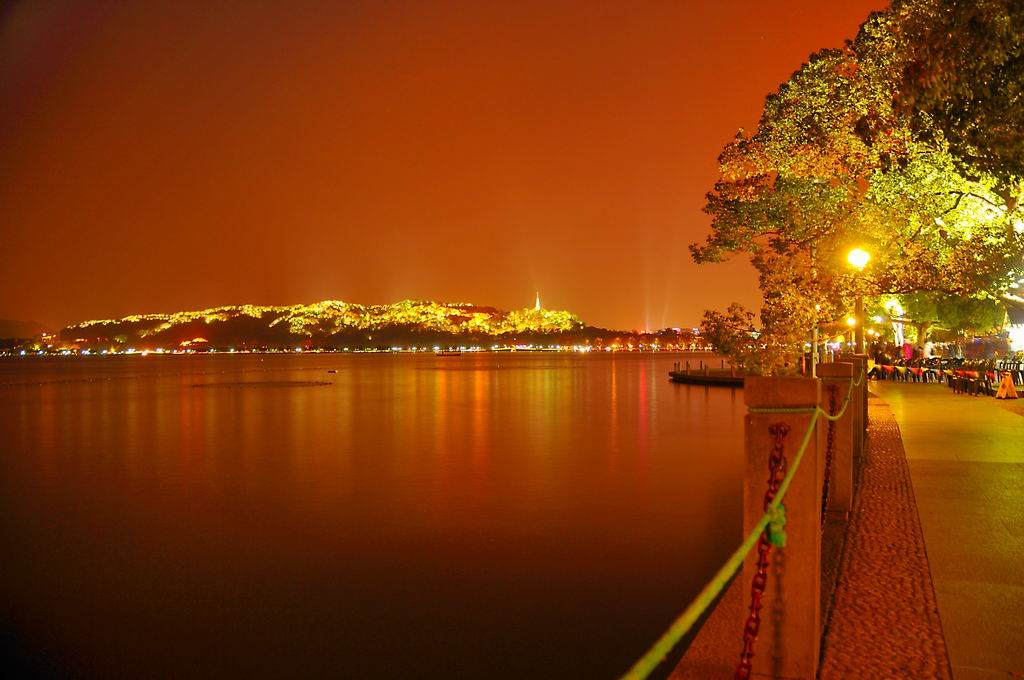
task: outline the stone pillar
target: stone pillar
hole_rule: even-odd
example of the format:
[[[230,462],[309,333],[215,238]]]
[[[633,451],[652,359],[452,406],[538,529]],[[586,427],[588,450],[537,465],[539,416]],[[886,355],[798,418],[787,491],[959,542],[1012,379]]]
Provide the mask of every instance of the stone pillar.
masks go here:
[[[854,425],[853,420],[854,402],[858,397],[855,389],[848,394],[851,402],[841,418],[833,424],[833,441],[830,488],[827,511],[838,515],[845,520],[852,508],[853,492],[853,457]],[[833,393],[835,398],[835,411],[841,409],[848,393],[850,384],[854,377],[855,365],[843,362],[819,366],[819,376],[822,380],[822,400],[821,407],[829,413]],[[819,428],[824,433],[821,442],[823,456],[827,455],[827,434],[830,423],[823,417],[819,422]]]
[[[851,408],[853,409],[853,443],[855,459],[859,459],[863,452],[866,439],[867,415],[867,363],[866,356],[853,354],[841,354],[839,361],[852,364],[854,381],[861,376],[860,384],[853,389]]]
[[[773,550],[761,615],[760,629],[753,659],[754,677],[814,680],[816,676],[820,641],[820,455],[816,435],[812,435],[800,466],[785,497],[787,543],[785,548]],[[743,396],[750,411],[745,418],[746,464],[744,482],[744,533],[749,532],[763,515],[769,472],[769,456],[774,442],[768,428],[781,422],[789,427],[784,449],[788,466],[792,466],[801,441],[811,421],[811,413],[757,413],[756,408],[812,408],[820,402],[821,382],[816,379],[792,377],[776,378],[747,376]],[[757,564],[756,548],[745,559],[742,576],[742,590],[747,604]]]

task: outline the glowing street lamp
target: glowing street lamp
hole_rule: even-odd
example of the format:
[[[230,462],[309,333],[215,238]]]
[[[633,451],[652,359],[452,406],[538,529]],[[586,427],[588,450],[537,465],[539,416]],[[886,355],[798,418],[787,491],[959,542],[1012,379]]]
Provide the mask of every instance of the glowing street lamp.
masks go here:
[[[863,270],[871,258],[870,254],[862,249],[858,248],[854,248],[849,253],[847,257],[848,263],[859,271],[863,271]]]
[[[864,321],[863,294],[858,292],[855,304],[854,323],[855,321],[855,335],[856,349],[859,354],[865,354]],[[859,272],[862,272],[872,257],[868,252],[860,248],[854,248],[847,254],[847,262]]]

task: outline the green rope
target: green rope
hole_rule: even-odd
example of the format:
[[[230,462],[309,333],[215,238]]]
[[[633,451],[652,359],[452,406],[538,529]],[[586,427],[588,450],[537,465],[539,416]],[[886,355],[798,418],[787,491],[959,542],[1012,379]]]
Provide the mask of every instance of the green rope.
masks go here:
[[[814,431],[818,417],[823,414],[828,415],[819,408],[816,408],[814,413],[811,418],[792,463],[783,479],[775,496],[769,506],[766,512],[767,515],[774,515],[781,505],[786,492],[791,484],[797,470],[801,462]]]
[[[721,592],[733,576],[741,567],[746,556],[755,546],[768,525],[771,517],[766,512],[746,537],[744,541],[716,573],[697,596],[668,629],[622,678],[622,680],[641,680],[648,677],[653,670],[663,661],[679,641],[691,628]]]
[[[802,459],[814,429],[820,409],[805,409],[794,412],[814,412],[792,465],[788,470],[775,497],[765,512],[745,538],[742,544],[729,558],[691,603],[647,652],[632,667],[620,680],[644,680],[664,660],[678,642],[692,627],[743,564],[744,559],[757,543],[762,533],[772,524],[768,539],[775,545],[784,546],[786,539],[784,530],[785,516],[782,500]]]
[[[853,388],[860,385],[864,376],[864,371],[862,367],[857,382],[851,379],[848,385],[848,390],[845,396],[843,405],[835,415],[830,415],[818,406],[808,407],[752,407],[747,410],[751,413],[766,414],[789,414],[812,413],[817,412],[828,420],[834,422],[840,419],[844,414],[850,403]]]
[[[834,416],[817,407],[749,408],[750,413],[771,414],[812,414],[792,464],[787,471],[772,502],[738,548],[708,582],[697,596],[654,644],[632,667],[620,680],[644,680],[661,664],[679,641],[693,626],[715,600],[742,565],[745,558],[758,542],[761,534],[767,531],[769,541],[774,545],[781,548],[786,544],[785,524],[786,518],[783,499],[798,469],[815,429],[818,418],[823,416],[832,422],[842,417],[851,400],[853,387],[861,383],[851,380],[843,406]],[[863,367],[859,376],[862,381],[864,374]]]
[[[865,375],[865,369],[862,365],[857,380],[851,380],[849,384],[847,394],[844,399],[844,403],[840,409],[835,415],[831,415],[823,411],[822,412],[826,419],[832,422],[838,421],[844,414],[850,403],[854,387],[858,387],[863,382]],[[819,406],[819,411],[821,410]]]

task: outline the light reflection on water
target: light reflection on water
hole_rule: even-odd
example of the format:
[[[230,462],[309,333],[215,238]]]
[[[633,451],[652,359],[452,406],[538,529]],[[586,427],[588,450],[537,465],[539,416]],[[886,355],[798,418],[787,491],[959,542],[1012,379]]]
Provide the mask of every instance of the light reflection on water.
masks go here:
[[[5,656],[28,670],[112,676],[323,675],[357,677],[616,677],[661,633],[740,539],[742,391],[669,384],[666,373],[679,355],[480,355],[461,356],[359,355],[106,358],[0,362],[0,489],[6,569],[3,584]]]

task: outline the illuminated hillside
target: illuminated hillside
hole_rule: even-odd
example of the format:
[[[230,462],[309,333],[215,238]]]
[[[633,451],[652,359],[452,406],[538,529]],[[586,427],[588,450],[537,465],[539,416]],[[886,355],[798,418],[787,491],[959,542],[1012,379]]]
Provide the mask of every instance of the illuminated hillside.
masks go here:
[[[444,303],[406,300],[386,305],[364,305],[328,300],[306,305],[282,306],[241,305],[175,313],[134,315],[114,320],[92,320],[69,326],[61,331],[61,340],[86,344],[127,342],[143,345],[173,347],[199,338],[212,345],[281,345],[307,341],[330,344],[347,340],[372,342],[396,339],[467,338],[507,338],[559,334],[583,330],[584,324],[570,312],[535,308],[506,311],[464,303]]]

